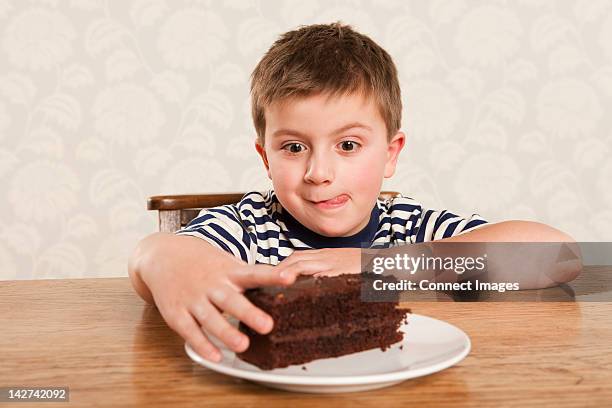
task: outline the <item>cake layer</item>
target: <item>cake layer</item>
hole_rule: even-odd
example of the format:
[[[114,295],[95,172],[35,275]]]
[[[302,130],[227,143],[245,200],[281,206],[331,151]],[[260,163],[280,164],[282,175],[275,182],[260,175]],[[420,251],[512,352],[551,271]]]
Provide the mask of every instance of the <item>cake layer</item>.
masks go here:
[[[359,352],[375,348],[380,348],[384,350],[393,344],[402,340],[403,334],[397,330],[397,325],[391,324],[378,327],[366,327],[350,334],[340,333],[333,335],[322,335],[307,340],[297,339],[290,341],[274,342],[267,336],[258,335],[252,339],[252,343],[248,350],[238,355],[241,359],[262,369],[266,370],[286,367],[291,365],[302,364],[318,359],[336,357]]]
[[[346,275],[334,277],[313,278],[308,276],[299,277],[295,284],[288,287],[269,287],[250,290],[245,293],[246,297],[256,306],[270,314],[274,321],[274,331],[286,331],[304,328],[324,326],[336,323],[339,319],[348,320],[370,317],[381,317],[393,312],[398,299],[388,302],[363,302],[361,298],[361,285],[374,278],[371,273],[361,275]],[[382,277],[386,280],[395,279],[391,277]]]
[[[395,309],[395,303],[363,303],[359,299],[349,298],[342,296],[338,298],[331,296],[324,298],[320,298],[315,301],[302,300],[283,305],[282,307],[274,308],[258,305],[257,302],[252,302],[258,307],[270,314],[274,322],[274,332],[286,332],[306,328],[319,327],[323,327],[335,324],[340,320],[344,321],[371,318],[380,318],[389,314],[393,314]]]
[[[323,336],[334,336],[342,334],[348,336],[357,331],[361,331],[365,328],[394,327],[396,331],[404,321],[407,311],[406,309],[394,309],[393,314],[384,315],[384,318],[376,317],[364,317],[352,319],[345,319],[341,321],[336,320],[334,323],[322,326],[300,328],[284,331],[275,330],[267,335],[263,336],[259,334],[247,326],[242,324],[239,329],[255,341],[258,341],[260,337],[269,339],[272,343],[276,344],[289,341],[301,340],[306,341]]]

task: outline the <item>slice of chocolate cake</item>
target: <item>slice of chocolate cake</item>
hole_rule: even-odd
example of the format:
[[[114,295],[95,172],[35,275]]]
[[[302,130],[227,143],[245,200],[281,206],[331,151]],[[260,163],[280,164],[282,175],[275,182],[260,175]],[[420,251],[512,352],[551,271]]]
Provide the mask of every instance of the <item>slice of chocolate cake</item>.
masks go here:
[[[402,339],[403,333],[398,330],[410,309],[398,309],[398,296],[390,302],[365,302],[361,300],[361,286],[374,279],[395,279],[391,277],[386,277],[365,273],[316,278],[305,276],[299,277],[293,285],[286,287],[268,287],[249,290],[244,294],[255,305],[269,314],[274,319],[274,328],[268,335],[261,335],[241,323],[239,328],[250,338],[250,346],[245,352],[237,354],[239,358],[262,369],[271,369],[306,363],[318,359],[340,356],[379,347],[383,350]]]

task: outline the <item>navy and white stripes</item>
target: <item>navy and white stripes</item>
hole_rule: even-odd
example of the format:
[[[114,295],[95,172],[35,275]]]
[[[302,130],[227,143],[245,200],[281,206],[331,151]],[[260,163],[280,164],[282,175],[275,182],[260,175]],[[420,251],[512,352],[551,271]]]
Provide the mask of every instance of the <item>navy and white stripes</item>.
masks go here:
[[[321,236],[305,228],[283,209],[273,190],[265,192],[250,192],[244,195],[240,202],[202,210],[186,227],[176,232],[177,234],[196,236],[250,264],[261,263],[276,265],[296,250],[331,247],[390,246],[407,243],[416,243],[442,239],[472,230],[486,223],[478,214],[472,214],[468,219],[444,210],[438,211],[423,208],[420,204],[411,198],[400,196],[387,200],[378,200],[372,211],[369,224],[356,236],[331,238]]]

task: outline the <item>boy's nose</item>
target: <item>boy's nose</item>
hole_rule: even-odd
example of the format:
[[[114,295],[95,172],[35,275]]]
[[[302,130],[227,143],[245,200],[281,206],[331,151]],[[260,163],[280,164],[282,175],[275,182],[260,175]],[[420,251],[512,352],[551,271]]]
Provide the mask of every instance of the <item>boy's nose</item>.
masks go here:
[[[319,155],[318,156],[312,155],[308,163],[308,166],[305,173],[304,180],[309,183],[317,184],[321,184],[327,182],[331,182],[333,179],[333,172],[331,164],[329,161]]]

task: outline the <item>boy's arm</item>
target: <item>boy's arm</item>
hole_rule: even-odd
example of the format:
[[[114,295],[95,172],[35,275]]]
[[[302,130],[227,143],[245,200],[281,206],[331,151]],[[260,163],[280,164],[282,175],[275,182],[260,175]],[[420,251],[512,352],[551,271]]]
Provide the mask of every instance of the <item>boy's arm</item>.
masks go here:
[[[582,269],[582,262],[580,250],[572,237],[556,229],[541,223],[526,221],[507,221],[494,224],[481,225],[476,229],[448,238],[416,244],[410,244],[376,250],[374,254],[368,254],[357,248],[332,248],[317,250],[296,251],[277,266],[282,274],[336,275],[346,273],[359,273],[362,269],[362,262],[368,263],[362,256],[393,258],[397,255],[418,258],[425,252],[441,258],[470,255],[464,252],[474,252],[474,255],[481,255],[483,250],[487,250],[492,265],[488,265],[487,271],[489,280],[493,282],[518,282],[521,289],[533,289],[544,288],[571,281],[579,275]],[[460,276],[451,270],[437,275],[432,272],[421,270],[411,277],[415,280],[427,279],[441,281],[456,282]],[[576,257],[562,262],[557,259],[565,244]],[[539,245],[494,245],[502,242],[513,243],[551,243]],[[474,245],[456,246],[447,246],[445,243],[474,243]],[[517,254],[518,249],[523,252]],[[518,262],[514,262],[518,256]]]
[[[474,230],[441,240],[447,242],[575,242],[572,237],[556,229],[545,224],[531,221],[512,220],[491,224],[485,224]]]
[[[520,289],[536,289],[550,287],[569,282],[573,280],[581,273],[583,265],[580,249],[573,238],[564,232],[542,223],[530,221],[512,220],[493,224],[486,224],[474,230],[452,237],[441,240],[439,242],[476,243],[551,243],[547,245],[522,245],[519,249],[523,251],[520,264],[514,264],[509,261],[503,262],[514,254],[507,253],[515,248],[511,246],[500,245],[497,256],[500,263],[494,274],[494,281],[521,281]],[[558,256],[566,245],[576,257],[568,259],[564,262],[558,262]],[[520,269],[523,274],[517,276]],[[519,250],[518,245],[515,250]]]
[[[284,285],[292,283],[296,276],[280,277],[278,271],[268,265],[249,265],[244,262],[196,237],[188,236],[179,236],[168,233],[155,233],[142,240],[134,251],[129,261],[128,268],[130,278],[135,290],[145,301],[155,304],[169,326],[180,335],[203,357],[216,362],[221,356],[219,351],[210,341],[201,329],[204,328],[236,352],[244,351],[248,346],[248,338],[229,323],[219,311],[229,313],[263,335],[272,329],[273,323],[271,317],[250,303],[242,294],[245,288],[268,285]]]
[[[152,294],[148,287],[144,282],[141,276],[142,268],[146,254],[150,253],[150,246],[156,241],[162,239],[160,235],[156,234],[153,234],[140,242],[130,257],[128,263],[128,273],[132,286],[139,296],[148,303],[154,305],[154,299]]]

